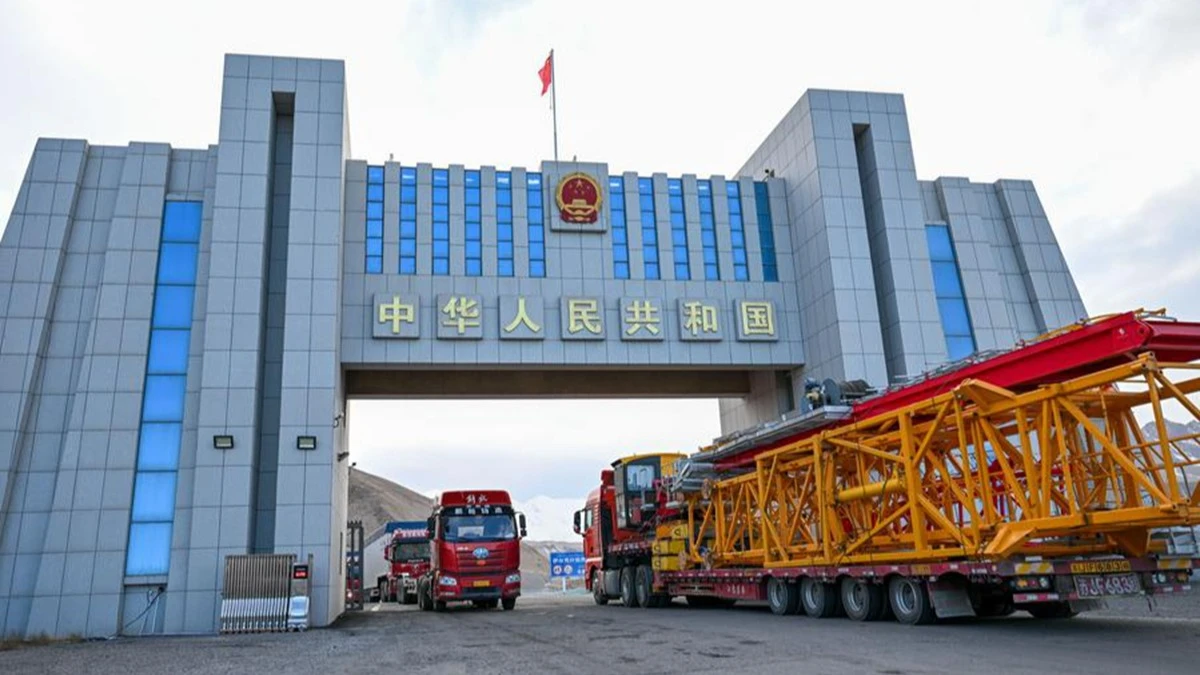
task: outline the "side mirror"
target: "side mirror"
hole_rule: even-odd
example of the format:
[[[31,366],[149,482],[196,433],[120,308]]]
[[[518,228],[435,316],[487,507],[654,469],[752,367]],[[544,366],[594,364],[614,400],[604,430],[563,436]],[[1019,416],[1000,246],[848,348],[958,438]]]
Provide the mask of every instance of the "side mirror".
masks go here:
[[[574,514],[574,532],[577,534],[581,534],[581,511],[576,511]]]
[[[525,514],[521,513],[517,515],[517,519],[520,536],[521,538],[525,538],[527,535]]]
[[[427,519],[427,538],[432,539],[435,537],[436,527],[436,520],[433,516]]]

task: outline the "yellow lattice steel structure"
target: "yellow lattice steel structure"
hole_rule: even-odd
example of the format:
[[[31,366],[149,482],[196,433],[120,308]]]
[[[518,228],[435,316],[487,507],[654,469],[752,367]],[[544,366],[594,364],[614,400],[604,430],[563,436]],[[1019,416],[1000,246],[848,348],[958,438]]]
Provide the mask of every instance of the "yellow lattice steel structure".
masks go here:
[[[750,473],[707,483],[701,492],[685,495],[691,534],[688,557],[692,566],[774,567],[1005,558],[1017,555],[1057,556],[1108,553],[1146,555],[1152,528],[1200,523],[1200,488],[1186,470],[1198,463],[1178,446],[1199,436],[1167,425],[1164,409],[1200,422],[1200,410],[1187,396],[1200,389],[1192,364],[1160,364],[1149,353],[1123,365],[1019,394],[968,379],[947,394],[852,424],[834,427],[757,457]],[[1178,372],[1185,376],[1177,383],[1168,376]],[[1155,434],[1141,432],[1147,422]]]

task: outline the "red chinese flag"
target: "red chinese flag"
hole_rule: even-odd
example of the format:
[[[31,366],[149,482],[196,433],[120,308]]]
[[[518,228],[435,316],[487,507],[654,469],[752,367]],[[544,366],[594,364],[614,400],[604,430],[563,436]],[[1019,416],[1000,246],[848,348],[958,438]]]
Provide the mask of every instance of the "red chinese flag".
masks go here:
[[[538,72],[542,85],[542,90],[541,95],[545,95],[549,88],[552,82],[552,61],[553,57],[552,53],[547,58],[543,66]]]

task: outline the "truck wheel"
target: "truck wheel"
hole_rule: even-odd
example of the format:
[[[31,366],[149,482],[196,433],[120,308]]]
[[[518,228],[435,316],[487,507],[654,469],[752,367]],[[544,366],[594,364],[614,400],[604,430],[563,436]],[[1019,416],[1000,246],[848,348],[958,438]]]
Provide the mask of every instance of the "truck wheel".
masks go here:
[[[835,616],[840,608],[839,596],[835,585],[815,579],[806,577],[801,581],[800,600],[804,610],[807,615],[814,618],[830,618]]]
[[[622,568],[620,576],[621,598],[622,605],[630,608],[637,607],[637,602],[635,586],[635,568],[632,566],[627,566]]]
[[[888,596],[891,608],[898,622],[911,625],[924,625],[933,623],[936,619],[936,614],[924,583],[918,580],[906,577],[895,577],[888,583]]]
[[[841,584],[841,601],[847,615],[851,619],[857,621],[877,621],[882,617],[887,606],[885,594],[881,586],[853,578],[844,578]]]
[[[637,606],[643,608],[651,608],[654,604],[653,592],[652,588],[653,574],[651,568],[647,565],[641,565],[636,568],[635,577],[635,594]]]
[[[797,613],[799,599],[795,584],[787,582],[786,580],[772,577],[767,584],[767,596],[769,605],[772,612],[778,615],[792,615]]]
[[[604,593],[603,582],[603,576],[600,570],[594,570],[592,576],[592,593],[595,604],[603,606],[608,603],[608,596]]]
[[[1079,613],[1072,609],[1069,602],[1046,602],[1028,605],[1024,609],[1035,618],[1040,619],[1067,619],[1075,616]]]
[[[503,598],[501,601],[501,605],[504,611],[510,611],[515,609],[517,599],[515,597],[511,598]]]

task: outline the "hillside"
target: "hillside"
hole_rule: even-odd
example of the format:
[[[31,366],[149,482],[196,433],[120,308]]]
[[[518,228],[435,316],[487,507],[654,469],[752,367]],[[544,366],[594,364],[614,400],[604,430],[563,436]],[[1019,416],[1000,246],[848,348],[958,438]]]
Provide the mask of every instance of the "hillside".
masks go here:
[[[392,520],[425,520],[431,512],[433,500],[403,486],[373,474],[354,468],[350,475],[348,520],[362,520],[365,534],[369,536],[386,522]],[[547,555],[538,547],[523,541],[521,555],[523,583],[523,590],[528,593],[545,589],[549,576],[549,563]]]

